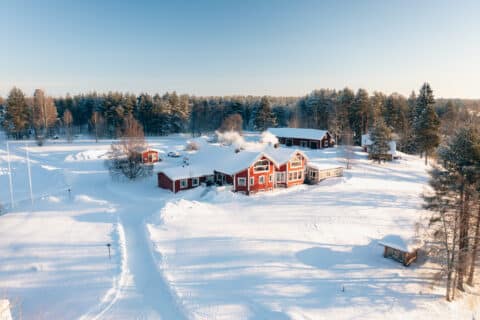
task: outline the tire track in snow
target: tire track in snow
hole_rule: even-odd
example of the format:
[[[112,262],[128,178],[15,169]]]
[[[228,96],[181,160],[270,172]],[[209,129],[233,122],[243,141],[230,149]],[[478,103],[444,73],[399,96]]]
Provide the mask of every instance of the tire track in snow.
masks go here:
[[[123,226],[117,217],[116,231],[118,234],[118,243],[120,250],[121,259],[120,268],[120,274],[118,278],[114,281],[114,285],[106,294],[102,300],[102,302],[84,315],[79,318],[80,320],[95,319],[93,320],[99,319],[117,302],[123,290],[126,285],[127,275],[128,270],[127,265],[128,256],[127,255],[125,239],[125,232]]]

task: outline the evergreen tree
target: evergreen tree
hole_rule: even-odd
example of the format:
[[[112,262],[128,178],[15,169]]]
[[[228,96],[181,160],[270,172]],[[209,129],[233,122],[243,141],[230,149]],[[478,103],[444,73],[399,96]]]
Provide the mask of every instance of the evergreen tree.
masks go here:
[[[428,155],[438,146],[440,141],[439,130],[440,121],[434,109],[435,100],[429,84],[425,82],[420,91],[417,100],[414,124],[417,149],[425,154],[425,164],[428,164]]]
[[[264,96],[261,100],[257,110],[256,111],[254,118],[253,128],[257,131],[263,131],[271,127],[276,126],[276,119],[274,114],[271,110],[271,106],[268,97]]]
[[[353,132],[350,125],[349,114],[351,111],[355,96],[354,92],[350,88],[345,88],[341,91],[340,91],[337,97],[336,108],[336,116],[338,135],[338,144],[344,144],[342,140],[347,139],[349,143],[353,143]]]
[[[27,104],[24,93],[18,88],[14,87],[10,92],[7,98],[6,102],[5,119],[3,125],[7,133],[14,135],[18,139],[25,133],[28,127],[29,119],[29,112]]]
[[[446,275],[446,290],[445,297],[448,302],[454,300],[455,284],[455,270],[457,269],[458,251],[458,231],[459,227],[458,210],[458,200],[456,184],[456,177],[445,170],[441,168],[435,168],[428,173],[430,173],[430,178],[429,183],[433,191],[429,194],[424,194],[423,197],[425,202],[424,208],[434,212],[429,223],[431,241],[427,245],[429,253],[439,264]]]
[[[475,197],[476,190],[480,179],[480,136],[477,130],[472,127],[465,127],[459,129],[451,139],[446,148],[441,149],[440,155],[445,167],[450,173],[456,177],[456,187],[459,193],[459,217],[460,221],[459,228],[459,253],[457,275],[457,285],[458,289],[463,290],[463,284],[468,268],[467,264],[470,251],[470,245],[469,240],[472,236],[469,234],[471,227],[471,213],[473,205],[472,201]]]
[[[374,127],[370,131],[370,137],[372,144],[369,149],[369,154],[372,159],[376,159],[380,162],[388,153],[390,149],[389,143],[391,140],[391,130],[388,128],[383,119],[379,119]]]
[[[361,135],[367,133],[368,116],[369,112],[369,107],[370,103],[369,98],[367,91],[363,89],[359,89],[356,94],[351,108],[349,117],[350,119],[350,126],[354,133],[354,143],[358,145],[361,143]]]

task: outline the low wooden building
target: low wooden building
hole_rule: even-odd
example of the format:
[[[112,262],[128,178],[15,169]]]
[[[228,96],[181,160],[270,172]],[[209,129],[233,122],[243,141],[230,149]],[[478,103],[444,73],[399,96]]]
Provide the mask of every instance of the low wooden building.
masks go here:
[[[389,242],[381,241],[378,244],[384,247],[384,251],[383,256],[386,258],[390,258],[401,263],[405,266],[408,266],[416,260],[418,255],[418,249],[407,246],[403,244]]]
[[[146,149],[148,150],[144,150],[141,152],[142,158],[142,163],[147,164],[152,164],[157,162],[160,160],[159,156],[159,152],[155,150],[151,149]]]
[[[248,194],[272,190],[275,186],[275,172],[276,162],[269,156],[262,152],[240,151],[216,167],[214,172],[215,176],[215,181],[219,184],[229,184],[233,185],[232,191]]]
[[[316,184],[326,179],[343,176],[344,167],[338,163],[334,163],[326,162],[328,163],[314,162],[308,162],[306,169],[306,175],[305,182],[309,184]]]
[[[203,167],[188,166],[183,166],[166,168],[159,172],[157,176],[158,182],[158,186],[161,188],[170,190],[175,193],[179,191],[191,189],[199,186],[200,184],[205,183],[213,182],[213,172],[207,169],[206,171]]]
[[[335,146],[335,141],[332,136],[328,131],[324,130],[311,129],[297,128],[269,128],[267,131],[276,136],[280,144],[283,144],[287,146],[296,146],[314,149],[327,148]]]

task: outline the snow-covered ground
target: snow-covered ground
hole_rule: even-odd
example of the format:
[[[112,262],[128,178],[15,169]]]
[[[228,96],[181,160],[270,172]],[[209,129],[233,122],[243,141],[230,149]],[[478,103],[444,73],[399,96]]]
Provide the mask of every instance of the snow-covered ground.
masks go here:
[[[442,302],[442,290],[432,289],[432,277],[436,270],[434,266],[417,264],[407,268],[396,262],[382,257],[383,249],[377,241],[401,238],[408,241],[417,238],[416,225],[423,217],[420,196],[427,180],[427,175],[420,159],[408,156],[389,164],[372,164],[363,153],[358,153],[353,170],[346,171],[344,177],[325,181],[316,186],[303,186],[252,196],[213,191],[207,192],[196,190],[184,193],[184,199],[169,202],[153,222],[149,223],[149,230],[157,250],[164,258],[158,263],[165,271],[169,282],[185,305],[189,315],[196,319],[390,319],[469,319],[476,311],[472,308]],[[338,157],[336,148],[318,151],[307,151],[309,159],[319,161],[334,161]]]
[[[468,319],[480,316],[475,309],[478,302],[472,296],[450,305],[442,300],[443,288],[432,287],[430,279],[436,271],[436,266],[420,263],[407,268],[382,256],[378,241],[401,237],[409,239],[415,236],[415,225],[422,217],[420,194],[423,190],[427,176],[421,159],[408,157],[390,164],[376,165],[366,160],[364,154],[358,153],[353,170],[346,171],[345,177],[326,181],[316,186],[302,186],[248,197],[225,190],[200,188],[176,194],[157,188],[155,176],[132,183],[112,181],[102,163],[111,141],[76,140],[71,145],[63,141],[51,141],[40,148],[29,142],[34,203],[30,204],[25,142],[10,144],[15,206],[0,218],[0,299],[9,299],[14,317],[49,319],[182,319],[256,319],[405,318]],[[150,145],[159,151],[164,161],[156,165],[156,171],[182,162],[182,158],[167,158],[167,151],[183,150],[187,137],[149,138]],[[0,142],[0,203],[7,207],[10,201],[5,140]],[[306,151],[310,159],[320,162],[335,162],[340,159],[336,149]],[[246,139],[252,143],[259,137],[250,134]],[[108,257],[107,243],[111,243],[111,258]]]

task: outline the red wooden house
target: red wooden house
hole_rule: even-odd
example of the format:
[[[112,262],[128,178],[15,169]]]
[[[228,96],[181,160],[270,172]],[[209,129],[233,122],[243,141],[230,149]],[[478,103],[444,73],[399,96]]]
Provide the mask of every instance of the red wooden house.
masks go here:
[[[316,149],[332,147],[335,145],[335,141],[329,132],[325,130],[310,129],[298,128],[269,128],[268,131],[269,132],[276,136],[279,141],[279,143],[288,146],[298,146],[308,148]]]
[[[308,158],[304,153],[298,150],[290,149],[286,149],[276,148],[268,151],[267,150],[267,154],[273,158],[277,164],[275,175],[275,187],[290,187],[296,185],[303,184],[305,180],[305,172]]]
[[[209,182],[213,182],[213,172],[207,168],[192,166],[181,166],[175,167],[167,168],[158,173],[158,187],[170,190],[175,193],[179,191],[190,189],[197,187],[202,183]]]
[[[151,149],[147,149],[142,151],[141,150],[142,162],[143,163],[148,164],[152,164],[158,162],[159,160],[159,155],[158,151]]]
[[[256,152],[242,151],[233,155],[232,157],[218,165],[215,169],[215,181],[220,184],[229,184],[233,185],[232,191],[248,194],[265,191],[273,190],[275,186],[275,178],[276,162],[264,152]]]

